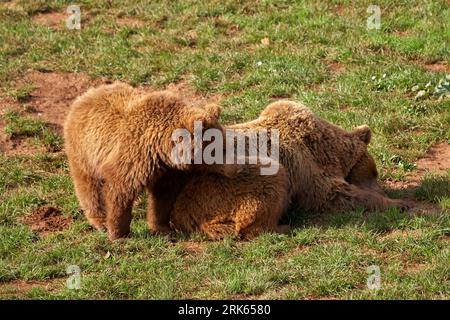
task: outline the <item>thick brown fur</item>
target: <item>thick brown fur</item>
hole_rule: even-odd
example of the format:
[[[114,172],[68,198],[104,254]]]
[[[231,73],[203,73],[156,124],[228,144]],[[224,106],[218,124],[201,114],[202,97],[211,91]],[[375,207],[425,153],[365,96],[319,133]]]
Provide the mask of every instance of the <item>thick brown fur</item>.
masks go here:
[[[248,130],[271,129],[278,129],[280,134],[280,162],[286,168],[288,184],[288,189],[285,206],[288,202],[304,210],[324,212],[331,212],[365,208],[369,210],[381,210],[391,207],[403,207],[403,201],[390,199],[384,194],[377,182],[378,175],[375,163],[367,150],[371,137],[371,130],[366,126],[361,126],[350,132],[342,129],[314,115],[309,109],[298,103],[290,101],[280,101],[271,104],[262,112],[259,118],[253,121],[228,127],[243,132]],[[236,228],[230,228],[229,223],[216,224],[214,219],[217,217],[220,221],[230,221],[235,216],[258,216],[258,211],[252,207],[251,201],[243,201],[238,197],[228,197],[229,194],[239,194],[242,189],[248,198],[259,201],[258,205],[266,212],[270,212],[273,199],[272,195],[259,196],[259,184],[266,183],[256,170],[247,175],[227,181],[220,177],[212,179],[204,175],[194,177],[181,192],[171,214],[174,228],[183,231],[201,231],[208,235],[229,234],[236,232]],[[266,217],[266,228],[261,226],[260,230],[269,229],[267,225],[273,225],[273,220]],[[279,218],[278,211],[274,209],[274,219]],[[278,208],[279,204],[275,203],[274,208]]]
[[[288,231],[288,226],[278,226],[279,221],[286,209],[289,202],[288,197],[288,181],[285,169],[281,165],[276,175],[260,175],[260,165],[247,165],[243,171],[236,177],[228,178],[212,173],[207,174],[199,173],[193,175],[178,197],[171,215],[171,222],[175,229],[182,232],[203,232],[211,239],[220,239],[227,236],[237,236],[246,239],[250,239],[263,232],[284,232]],[[205,194],[200,194],[198,190],[203,190]]]
[[[175,164],[171,158],[173,143],[171,137],[175,129],[187,128],[192,134],[194,121],[202,121],[204,128],[221,128],[217,121],[220,112],[219,108],[211,105],[204,108],[189,107],[175,95],[166,91],[143,94],[126,84],[117,83],[92,89],[77,99],[72,105],[64,127],[65,146],[78,200],[89,222],[99,230],[107,229],[111,240],[127,236],[130,230],[131,212],[134,199],[141,191],[146,189],[154,200],[149,207],[148,221],[150,229],[156,232],[164,232],[169,230],[169,215],[177,193],[178,179],[183,175],[176,172],[192,169],[192,164]],[[229,174],[225,166],[202,166],[209,170]]]

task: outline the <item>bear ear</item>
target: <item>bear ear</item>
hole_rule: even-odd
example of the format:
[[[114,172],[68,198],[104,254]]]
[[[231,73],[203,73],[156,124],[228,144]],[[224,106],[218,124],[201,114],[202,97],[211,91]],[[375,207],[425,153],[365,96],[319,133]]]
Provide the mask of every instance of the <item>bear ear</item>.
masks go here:
[[[353,132],[358,138],[366,144],[369,144],[371,140],[372,134],[372,132],[368,125],[362,125],[357,127],[356,127]]]
[[[217,127],[219,117],[221,112],[221,108],[217,105],[213,104],[208,104],[202,109],[198,109],[193,112],[190,117],[186,120],[185,125],[188,130],[192,133],[194,132],[194,128],[195,122],[201,122],[204,129],[205,128]]]

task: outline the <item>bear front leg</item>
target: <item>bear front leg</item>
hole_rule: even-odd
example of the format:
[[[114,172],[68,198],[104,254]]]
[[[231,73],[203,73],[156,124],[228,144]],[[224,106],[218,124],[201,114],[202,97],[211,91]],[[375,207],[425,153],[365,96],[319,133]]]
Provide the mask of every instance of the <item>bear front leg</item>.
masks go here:
[[[107,212],[106,220],[109,238],[111,240],[115,240],[119,238],[123,238],[128,236],[130,232],[130,226],[132,218],[132,207],[134,199],[134,193],[130,192],[118,192],[116,189],[115,191],[111,185],[106,192],[105,200]]]
[[[369,191],[352,184],[345,182],[339,181],[338,185],[332,197],[330,204],[327,206],[331,209],[344,210],[351,210],[362,207],[369,211],[380,210],[385,210],[389,208],[397,208],[403,210],[407,208],[407,206],[403,200],[392,199],[373,191]]]

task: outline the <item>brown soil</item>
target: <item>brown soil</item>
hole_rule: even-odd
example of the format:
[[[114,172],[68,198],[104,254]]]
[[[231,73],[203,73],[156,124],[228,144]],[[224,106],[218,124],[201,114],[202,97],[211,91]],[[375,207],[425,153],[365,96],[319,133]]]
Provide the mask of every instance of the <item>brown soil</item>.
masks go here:
[[[419,184],[422,177],[427,173],[445,174],[450,168],[450,144],[444,143],[440,143],[430,148],[425,155],[416,162],[417,167],[415,171],[411,173],[407,176],[405,181],[386,181],[387,186],[393,189],[407,189],[418,187]]]
[[[27,297],[26,295],[28,291],[35,288],[39,288],[48,291],[54,291],[58,289],[56,288],[62,287],[64,279],[51,279],[49,280],[41,281],[35,280],[29,281],[19,280],[15,280],[7,282],[0,282],[0,299],[12,299],[14,298],[23,299]]]
[[[39,13],[32,18],[34,22],[38,23],[39,24],[47,26],[53,29],[61,29],[65,27],[65,25],[66,21],[69,16],[69,14],[57,12],[47,12],[45,13]]]
[[[435,62],[437,63],[428,64],[424,64],[423,66],[426,70],[436,72],[443,72],[450,73],[450,65],[447,64],[447,62]]]
[[[18,85],[31,84],[34,88],[29,97],[26,103],[27,110],[30,110],[35,117],[41,119],[55,127],[57,132],[61,134],[63,126],[64,120],[68,112],[70,106],[74,99],[86,91],[91,87],[97,86],[107,81],[104,79],[91,79],[86,73],[61,73],[57,72],[47,73],[33,71],[26,74],[24,78],[18,82]]]
[[[12,139],[5,134],[3,130],[3,125],[0,120],[0,154],[4,153],[8,155],[28,155],[45,152],[45,148],[40,146],[34,145],[25,139],[21,137],[14,138]]]
[[[417,161],[417,171],[422,175],[428,172],[434,172],[440,174],[446,173],[446,171],[450,169],[450,144],[445,143],[441,143],[436,145],[429,149],[425,156]]]
[[[345,66],[342,64],[336,61],[326,61],[328,68],[332,73],[340,73],[344,71],[345,71]]]
[[[65,230],[69,227],[73,219],[70,217],[63,216],[60,210],[52,206],[45,205],[37,209],[31,214],[21,218],[19,221],[28,225],[29,225],[32,231],[37,233],[42,236],[46,236],[52,233]]]
[[[404,181],[385,181],[385,186],[389,189],[406,191],[406,198],[413,212],[419,212],[428,213],[436,210],[436,205],[429,202],[414,200],[414,190],[418,187],[423,176],[427,173],[445,174],[450,168],[450,144],[444,143],[443,143],[432,146],[425,155],[416,162],[417,167],[416,170],[409,174]]]
[[[0,114],[9,109],[17,111],[21,113],[25,116],[42,120],[47,123],[56,133],[61,135],[64,121],[70,106],[74,99],[92,87],[108,82],[105,78],[91,79],[86,73],[65,73],[55,72],[47,73],[35,71],[30,71],[20,80],[15,84],[19,88],[25,85],[32,85],[33,89],[29,96],[23,103],[23,108],[16,100],[4,95],[0,95]],[[31,154],[44,151],[44,148],[38,147],[31,144],[24,139],[19,137],[11,139],[4,133],[5,122],[0,118],[0,151],[9,155],[26,154]]]

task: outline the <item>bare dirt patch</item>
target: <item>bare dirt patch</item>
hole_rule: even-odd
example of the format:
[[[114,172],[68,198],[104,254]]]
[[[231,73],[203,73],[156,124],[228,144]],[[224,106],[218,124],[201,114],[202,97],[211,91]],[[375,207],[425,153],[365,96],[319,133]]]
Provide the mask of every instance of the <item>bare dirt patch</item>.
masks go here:
[[[414,199],[414,190],[418,187],[423,176],[427,173],[445,174],[450,168],[450,144],[445,143],[441,143],[431,147],[423,157],[416,161],[417,169],[409,174],[404,181],[392,181],[388,180],[384,183],[387,188],[395,190],[401,190],[406,191],[406,200],[411,208],[412,211],[417,212],[422,212],[426,213],[435,211],[437,207],[435,204],[423,201],[418,201]]]
[[[37,233],[42,236],[46,236],[52,233],[62,231],[68,228],[72,222],[72,218],[70,217],[63,216],[60,210],[52,206],[45,205],[37,209],[31,214],[20,219],[20,222],[29,225],[32,231]]]
[[[238,24],[234,24],[224,17],[222,16],[217,16],[213,18],[214,27],[222,31],[225,35],[230,36],[234,36],[238,34],[240,30],[240,26]]]
[[[423,66],[426,70],[434,72],[443,72],[450,73],[450,65],[446,64],[448,63],[444,61],[445,62],[438,62],[430,64],[424,64]]]
[[[17,280],[6,282],[0,282],[0,299],[10,298],[8,299],[17,298],[22,299],[26,298],[26,294],[31,290],[37,288],[50,292],[54,291],[63,286],[63,279],[52,279],[48,280],[35,280],[29,281],[21,280]]]
[[[10,97],[3,94],[0,95],[0,114],[2,114],[7,110],[14,110],[25,116],[41,120],[49,124],[49,127],[57,134],[62,135],[64,121],[70,106],[74,99],[92,87],[109,82],[103,78],[92,79],[86,73],[69,73],[53,72],[47,73],[35,71],[30,71],[21,79],[16,82],[16,87],[19,88],[26,86],[31,86],[32,90],[22,103],[22,105]],[[33,154],[37,152],[43,152],[45,148],[32,145],[25,139],[18,137],[11,139],[5,134],[4,129],[6,124],[4,120],[0,117],[0,152],[11,155]]]
[[[422,177],[427,173],[445,174],[450,168],[450,144],[446,143],[441,143],[431,147],[423,157],[417,160],[416,164],[417,166],[416,170],[408,175],[405,181],[387,181],[387,185],[395,189],[413,188],[418,186]]]
[[[28,111],[30,111],[32,116],[43,120],[56,128],[57,133],[61,134],[65,118],[74,99],[86,91],[91,87],[94,87],[107,82],[104,78],[93,79],[84,73],[66,73],[54,72],[48,73],[33,71],[26,74],[24,78],[19,81],[18,85],[32,85],[33,89],[28,98],[25,104]]]
[[[345,71],[345,66],[339,62],[335,61],[326,61],[327,66],[329,70],[333,73],[337,73],[337,74],[341,73]]]
[[[30,155],[44,152],[45,148],[41,146],[34,145],[25,139],[21,137],[13,138],[8,137],[4,132],[2,128],[0,134],[0,154],[15,155]],[[2,123],[0,123],[0,128],[2,127]]]
[[[428,172],[434,172],[440,174],[446,173],[446,171],[450,169],[450,144],[446,143],[442,143],[436,145],[429,149],[425,156],[417,161],[417,171],[422,175]]]
[[[47,12],[43,13],[39,13],[34,16],[33,16],[32,20],[37,23],[43,25],[44,25],[53,29],[61,29],[65,27],[65,24],[67,19],[70,15],[66,13],[56,12]]]

